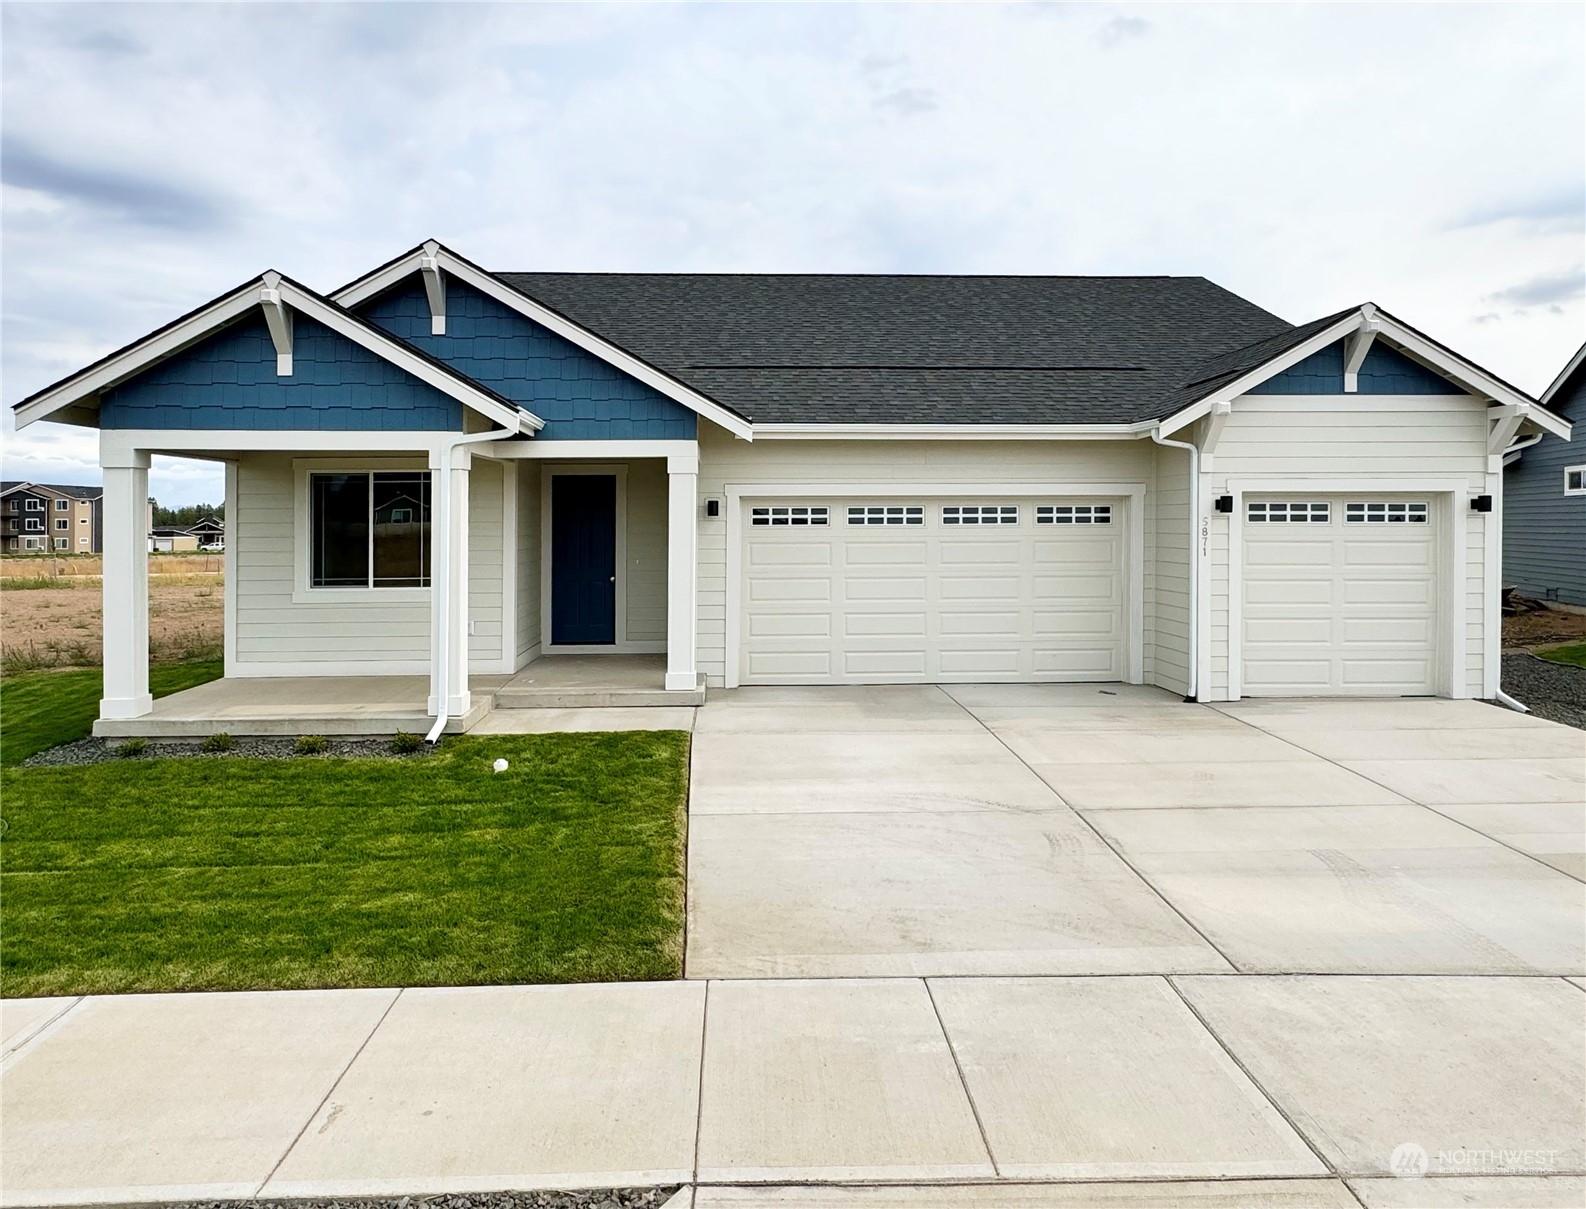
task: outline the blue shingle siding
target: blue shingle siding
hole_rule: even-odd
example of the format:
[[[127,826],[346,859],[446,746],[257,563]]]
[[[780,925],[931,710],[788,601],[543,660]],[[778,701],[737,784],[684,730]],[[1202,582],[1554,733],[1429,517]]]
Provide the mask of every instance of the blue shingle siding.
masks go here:
[[[1358,375],[1358,393],[1366,395],[1446,395],[1467,393],[1458,386],[1396,351],[1376,342],[1368,352]],[[1343,394],[1344,343],[1338,342],[1315,353],[1250,390],[1248,394],[1298,395]]]
[[[1572,440],[1567,442],[1550,435],[1523,451],[1521,458],[1505,470],[1503,580],[1526,596],[1586,607],[1586,496],[1564,496],[1565,467],[1586,464],[1586,370],[1581,370],[1550,401],[1550,407],[1575,424]]]
[[[399,430],[460,431],[463,404],[334,331],[300,313],[294,315],[292,376],[277,376],[275,349],[261,312],[244,318],[103,394],[99,421],[103,428],[365,431]]]
[[[694,439],[697,433],[697,417],[693,411],[453,277],[446,280],[446,335],[431,335],[431,314],[422,284],[417,277],[368,303],[360,312],[363,318],[523,406],[547,422],[536,439]]]

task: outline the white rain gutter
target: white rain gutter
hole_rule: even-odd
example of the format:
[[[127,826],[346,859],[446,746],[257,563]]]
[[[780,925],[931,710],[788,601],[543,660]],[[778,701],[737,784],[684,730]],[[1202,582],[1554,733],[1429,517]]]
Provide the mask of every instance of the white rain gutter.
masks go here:
[[[1184,701],[1191,702],[1198,700],[1198,606],[1201,572],[1199,543],[1197,539],[1200,513],[1200,460],[1198,447],[1190,442],[1173,440],[1163,437],[1159,423],[1151,432],[1152,440],[1159,445],[1186,450],[1190,456],[1190,540],[1187,672],[1187,690]]]
[[[450,578],[452,529],[451,524],[452,492],[451,484],[452,454],[461,446],[497,441],[519,434],[511,429],[496,431],[450,439],[439,447],[440,482],[432,522],[444,536],[446,556],[432,568],[432,597],[436,614],[435,622],[440,637],[435,654],[438,692],[436,718],[424,741],[435,746],[448,721],[451,590]]]

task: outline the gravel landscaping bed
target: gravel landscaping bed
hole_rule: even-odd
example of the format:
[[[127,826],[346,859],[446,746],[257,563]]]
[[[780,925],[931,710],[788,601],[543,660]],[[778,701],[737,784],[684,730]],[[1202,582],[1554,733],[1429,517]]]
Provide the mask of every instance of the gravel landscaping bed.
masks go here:
[[[314,754],[301,754],[296,750],[297,738],[284,737],[236,737],[228,750],[208,752],[202,750],[203,739],[150,740],[136,756],[121,755],[116,749],[127,740],[88,738],[50,748],[32,755],[20,763],[19,767],[57,767],[87,765],[131,759],[216,759],[227,758],[312,760],[328,756],[386,758],[408,760],[425,759],[430,750],[427,744],[416,751],[399,753],[393,750],[390,737],[350,738],[328,738],[325,751]]]
[[[1505,692],[1527,706],[1537,717],[1586,730],[1586,669],[1547,661],[1527,653],[1506,654],[1502,659],[1502,685]]]
[[[658,1209],[678,1191],[677,1185],[667,1187],[602,1189],[565,1192],[546,1191],[446,1194],[422,1197],[350,1198],[331,1199],[196,1201],[176,1203],[164,1209]]]

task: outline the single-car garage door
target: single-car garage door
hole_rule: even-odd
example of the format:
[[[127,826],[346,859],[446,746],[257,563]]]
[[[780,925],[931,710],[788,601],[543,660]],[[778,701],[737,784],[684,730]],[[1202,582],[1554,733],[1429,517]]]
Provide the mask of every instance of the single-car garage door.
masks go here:
[[[1124,500],[1047,498],[866,498],[819,500],[749,500],[744,506],[739,669],[742,684],[770,684],[1121,680],[1127,674]]]
[[[1436,505],[1426,496],[1245,496],[1242,532],[1242,696],[1325,695],[1422,695],[1437,692],[1439,574]]]

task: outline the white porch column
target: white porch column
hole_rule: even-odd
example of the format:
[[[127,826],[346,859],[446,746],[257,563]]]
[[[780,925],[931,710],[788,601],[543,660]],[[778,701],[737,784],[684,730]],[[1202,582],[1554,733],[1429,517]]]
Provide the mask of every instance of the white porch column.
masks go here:
[[[465,715],[472,707],[468,684],[469,576],[469,507],[470,451],[464,447],[452,450],[449,482],[442,486],[446,471],[432,459],[432,526],[431,575],[433,587],[431,607],[432,653],[428,709],[433,715],[444,692],[450,717]],[[444,643],[446,658],[439,657]],[[445,684],[440,682],[443,665]]]
[[[697,516],[697,483],[699,460],[697,453],[687,455],[674,455],[667,458],[668,480],[668,586],[666,690],[695,690],[698,684],[697,661],[697,561],[698,557]]]
[[[148,499],[149,452],[135,449],[112,455],[102,451],[103,495],[103,667],[104,695],[100,703],[101,719],[135,718],[152,711],[152,699],[149,688]]]

